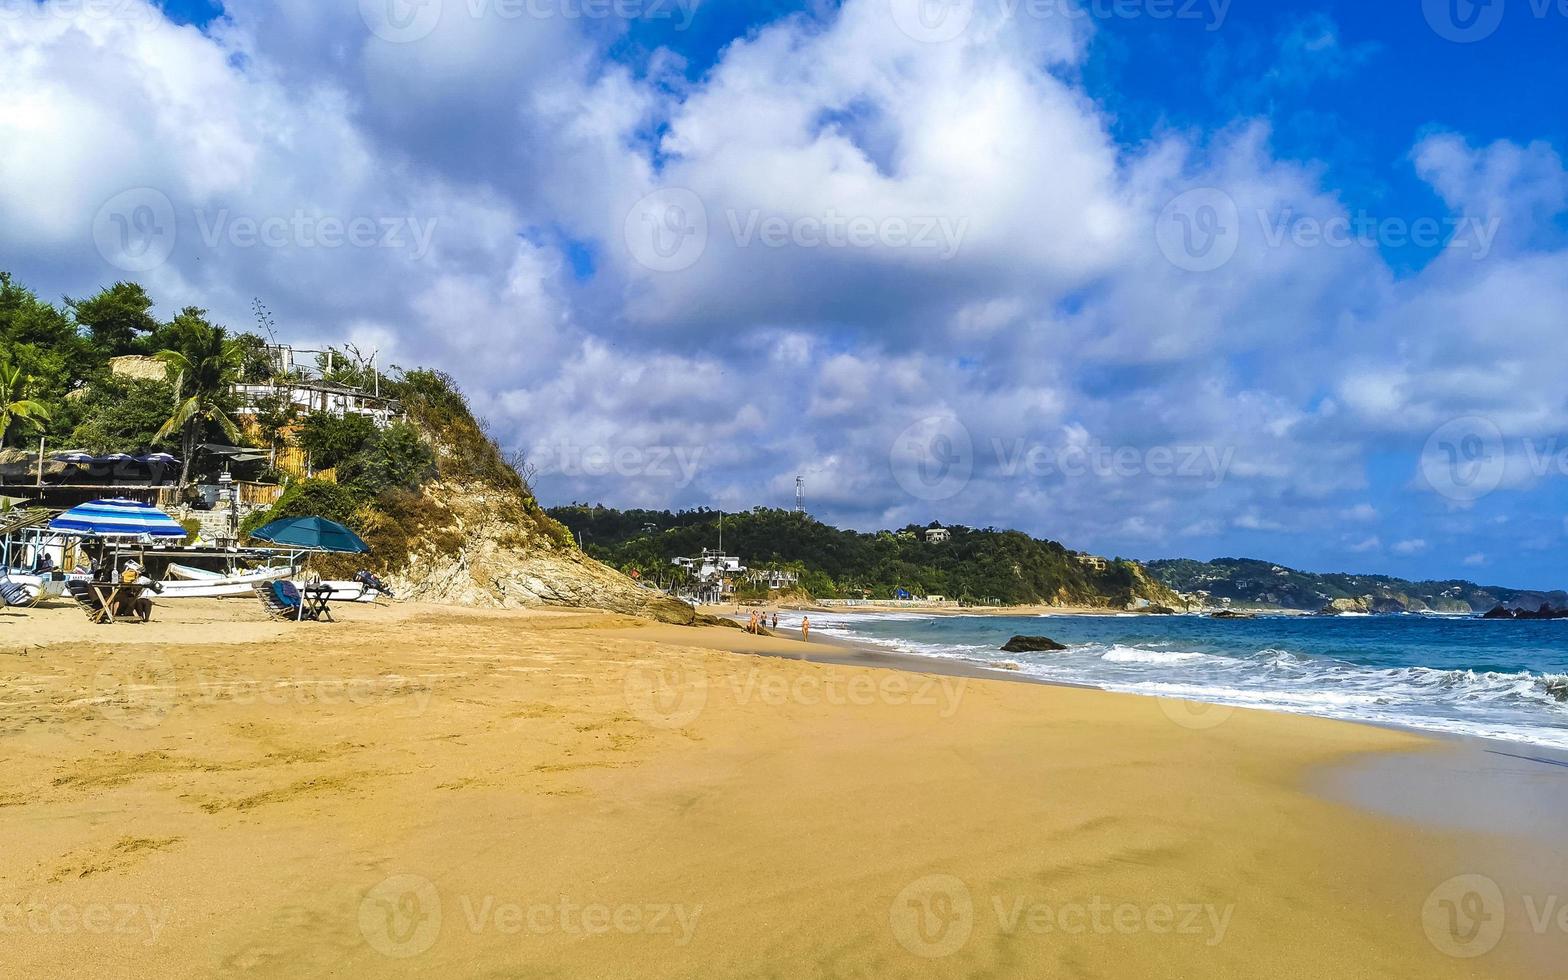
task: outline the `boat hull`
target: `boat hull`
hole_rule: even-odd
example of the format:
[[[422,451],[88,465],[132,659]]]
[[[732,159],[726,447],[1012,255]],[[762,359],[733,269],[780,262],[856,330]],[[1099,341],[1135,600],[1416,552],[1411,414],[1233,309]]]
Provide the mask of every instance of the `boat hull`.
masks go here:
[[[230,576],[215,573],[212,577],[190,578],[168,578],[160,583],[161,591],[157,594],[160,599],[205,598],[220,598],[252,596],[256,585],[290,577],[293,573],[292,568],[267,568]]]

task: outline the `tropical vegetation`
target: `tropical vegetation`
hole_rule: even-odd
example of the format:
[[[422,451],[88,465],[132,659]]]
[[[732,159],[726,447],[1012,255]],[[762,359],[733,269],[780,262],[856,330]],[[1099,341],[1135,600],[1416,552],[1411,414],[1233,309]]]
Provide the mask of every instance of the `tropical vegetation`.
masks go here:
[[[722,516],[723,551],[742,557],[749,568],[793,571],[799,575],[802,590],[818,598],[893,598],[902,591],[914,596],[940,595],[963,602],[1007,605],[1049,603],[1060,604],[1123,605],[1140,598],[1174,602],[1174,596],[1146,578],[1137,563],[1117,559],[1100,565],[1052,541],[1036,539],[1020,531],[951,526],[948,541],[928,542],[924,525],[867,533],[840,529],[791,511],[761,508]],[[618,510],[575,503],[547,512],[581,539],[585,551],[593,557],[643,578],[665,582],[673,575],[671,559],[719,547],[721,514],[705,509],[682,511]]]

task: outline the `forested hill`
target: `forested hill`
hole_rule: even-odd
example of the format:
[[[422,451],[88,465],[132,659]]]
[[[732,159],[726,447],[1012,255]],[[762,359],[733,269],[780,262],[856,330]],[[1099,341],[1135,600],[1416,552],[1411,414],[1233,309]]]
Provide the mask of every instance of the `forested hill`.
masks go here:
[[[1387,576],[1338,573],[1324,574],[1305,572],[1253,559],[1222,558],[1208,563],[1185,559],[1149,562],[1147,570],[1170,588],[1187,593],[1206,591],[1215,599],[1230,599],[1233,603],[1315,611],[1338,599],[1365,600],[1370,611],[1391,612],[1430,610],[1449,613],[1485,612],[1500,604],[1534,609],[1546,602],[1558,607],[1568,603],[1568,593],[1561,591],[1533,591],[1485,586],[1462,580],[1412,582]]]
[[[1177,597],[1150,579],[1137,563],[1118,561],[1098,570],[1056,542],[1035,539],[1022,532],[951,527],[949,542],[927,543],[924,526],[868,533],[839,529],[790,511],[759,508],[749,512],[723,515],[723,549],[753,568],[800,572],[803,588],[816,598],[889,598],[902,588],[917,596],[936,595],[973,603],[1024,604],[1048,603],[1123,607],[1136,598],[1172,605]],[[614,509],[576,504],[552,509],[547,513],[578,535],[589,555],[624,571],[661,579],[672,574],[671,559],[719,547],[720,514],[706,509],[680,512]]]

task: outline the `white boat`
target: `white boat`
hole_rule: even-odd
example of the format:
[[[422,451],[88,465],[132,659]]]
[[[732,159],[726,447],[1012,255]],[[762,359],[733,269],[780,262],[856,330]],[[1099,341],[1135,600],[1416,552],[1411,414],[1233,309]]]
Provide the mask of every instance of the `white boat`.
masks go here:
[[[58,598],[66,594],[66,585],[64,581],[42,576],[17,569],[7,569],[0,573],[0,578],[20,586],[31,596],[35,598],[41,593],[50,598]]]
[[[339,580],[331,580],[320,583],[335,590],[331,596],[331,602],[349,602],[374,603],[383,593],[375,589],[369,588],[363,583],[357,581]]]
[[[169,564],[166,578],[160,584],[161,590],[158,594],[161,599],[192,598],[215,598],[249,596],[253,594],[255,585],[289,577],[294,573],[294,568],[286,566],[273,566],[230,573],[211,571],[178,564]]]

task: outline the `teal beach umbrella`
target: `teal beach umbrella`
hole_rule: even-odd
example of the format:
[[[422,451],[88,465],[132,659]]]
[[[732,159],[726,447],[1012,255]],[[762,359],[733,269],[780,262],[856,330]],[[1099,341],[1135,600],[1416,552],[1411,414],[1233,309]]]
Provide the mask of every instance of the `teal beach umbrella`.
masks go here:
[[[287,518],[272,522],[253,532],[250,537],[278,545],[311,550],[341,553],[367,553],[371,549],[359,536],[341,524],[319,517]]]

